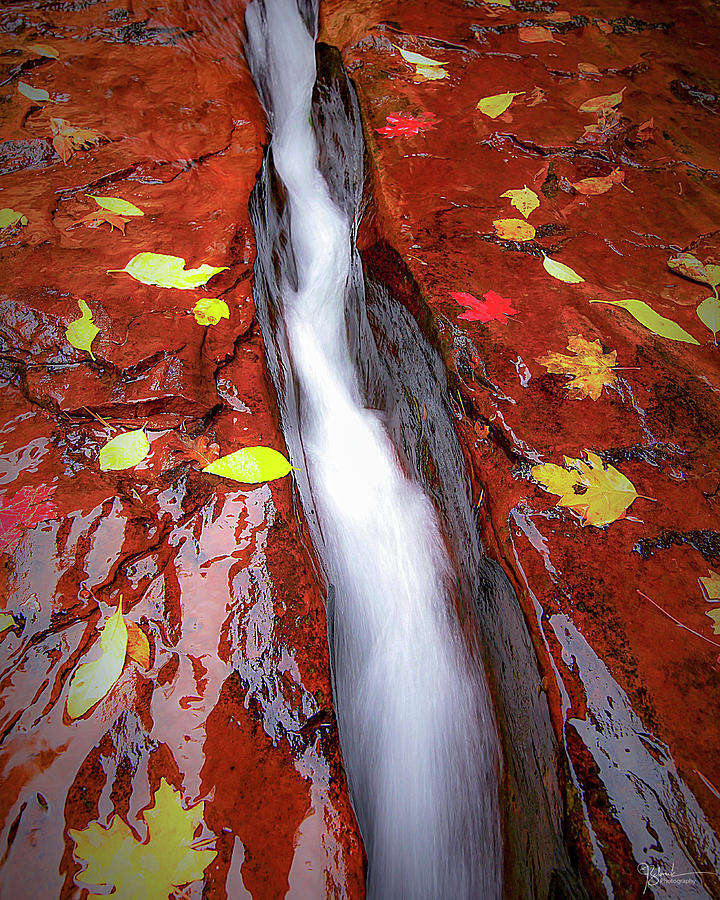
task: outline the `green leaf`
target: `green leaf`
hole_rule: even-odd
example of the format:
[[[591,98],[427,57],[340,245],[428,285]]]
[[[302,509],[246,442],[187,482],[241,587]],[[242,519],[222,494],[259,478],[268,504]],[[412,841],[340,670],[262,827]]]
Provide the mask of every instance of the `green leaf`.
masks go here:
[[[28,224],[27,217],[22,213],[9,208],[0,209],[0,229],[4,229],[19,223],[24,226]]]
[[[118,215],[131,216],[145,216],[144,212],[132,203],[122,199],[110,197],[102,197],[91,195],[86,195],[96,201],[100,207]]]
[[[27,98],[34,101],[46,101],[50,99],[50,95],[46,90],[35,88],[19,80],[18,87],[19,92]]]
[[[221,318],[229,319],[229,309],[227,305],[224,301],[217,298],[203,298],[198,300],[193,309],[193,313],[198,324],[206,326],[211,325],[215,325],[219,322]]]
[[[543,254],[543,266],[548,273],[553,277],[566,283],[580,283],[586,280],[580,276],[570,267],[555,260],[551,259]]]
[[[101,632],[100,639],[101,655],[99,659],[79,665],[71,680],[66,704],[68,715],[72,718],[78,718],[82,716],[106,695],[121,675],[125,660],[127,644],[127,629],[122,616],[122,597],[116,612],[108,619]]]
[[[717,335],[720,330],[720,300],[715,296],[707,298],[700,303],[696,311],[699,318],[707,328],[713,332],[714,341],[717,346]]]
[[[248,447],[219,458],[204,468],[201,471],[233,479],[245,483],[258,483],[283,477],[294,469],[283,455],[274,449],[267,447]]]
[[[0,615],[0,634],[6,630],[15,626],[15,621],[13,616],[8,613],[2,612]]]
[[[643,301],[631,299],[627,300],[611,301],[595,299],[590,303],[604,303],[625,309],[641,324],[656,335],[677,341],[698,345],[698,341],[675,322],[659,314]]]
[[[481,112],[491,118],[496,118],[506,111],[511,104],[515,96],[523,95],[525,92],[507,92],[482,98],[478,103],[477,107]]]
[[[82,318],[72,321],[66,330],[66,337],[70,344],[77,349],[87,351],[93,360],[96,360],[91,348],[93,341],[99,332],[99,328],[94,324],[91,312],[86,302],[82,299],[77,301],[82,313]]]
[[[115,436],[101,448],[99,455],[100,471],[117,470],[122,470],[134,467],[146,458],[150,450],[150,444],[144,429],[138,429]]]
[[[720,286],[720,265],[711,264],[705,266],[705,270],[709,277],[711,286],[716,287]]]
[[[406,61],[414,65],[432,67],[440,67],[446,65],[446,62],[440,62],[411,51],[407,51],[400,47],[394,45]]]
[[[108,270],[108,272],[125,272],[142,283],[150,285],[187,290],[203,287],[212,276],[228,267],[215,267],[205,264],[195,269],[186,270],[184,258],[170,255],[158,254],[151,252],[141,252],[132,258],[123,270]]]

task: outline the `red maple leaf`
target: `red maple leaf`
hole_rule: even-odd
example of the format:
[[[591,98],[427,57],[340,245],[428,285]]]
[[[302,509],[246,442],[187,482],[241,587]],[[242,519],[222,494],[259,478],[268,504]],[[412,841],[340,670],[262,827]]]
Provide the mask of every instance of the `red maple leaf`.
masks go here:
[[[433,114],[425,114],[421,117],[416,117],[409,114],[401,113],[388,115],[386,118],[388,124],[382,128],[374,129],[379,133],[391,137],[417,134],[434,127],[440,120]]]
[[[459,315],[459,319],[486,323],[492,320],[496,320],[506,324],[508,316],[515,314],[519,311],[512,308],[512,300],[505,298],[491,290],[484,295],[484,303],[471,294],[463,292],[450,292],[453,299],[460,305],[469,309],[466,313]]]
[[[0,502],[0,552],[12,553],[16,549],[25,530],[41,522],[57,518],[58,513],[55,503],[49,499],[56,489],[54,486],[41,485],[37,487],[26,486],[17,491],[10,500],[3,498]]]

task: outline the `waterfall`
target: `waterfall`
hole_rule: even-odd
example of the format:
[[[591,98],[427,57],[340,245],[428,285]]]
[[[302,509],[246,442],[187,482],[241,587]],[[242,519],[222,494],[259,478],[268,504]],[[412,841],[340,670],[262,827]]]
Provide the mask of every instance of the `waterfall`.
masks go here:
[[[254,0],[246,10],[247,56],[267,112],[272,136],[270,155],[284,198],[285,260],[276,261],[271,285],[284,351],[279,400],[292,463],[299,468],[298,489],[333,600],[328,606],[335,710],[351,796],[368,857],[367,892],[375,900],[439,900],[494,900],[501,896],[502,851],[498,799],[499,746],[485,676],[469,646],[458,619],[451,567],[435,509],[418,483],[407,476],[378,411],[366,408],[347,336],[345,305],[351,266],[353,225],[334,203],[317,163],[317,148],[311,121],[312,92],[315,81],[315,16],[295,0]]]

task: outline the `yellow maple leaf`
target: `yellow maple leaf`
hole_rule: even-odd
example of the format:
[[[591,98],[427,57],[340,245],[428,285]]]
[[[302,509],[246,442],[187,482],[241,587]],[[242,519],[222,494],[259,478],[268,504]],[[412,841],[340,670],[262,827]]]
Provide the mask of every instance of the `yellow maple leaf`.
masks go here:
[[[617,379],[612,370],[616,363],[617,351],[604,354],[600,340],[590,341],[577,334],[569,336],[567,347],[576,356],[571,356],[551,351],[545,356],[537,358],[537,362],[546,367],[548,372],[554,374],[567,374],[572,376],[567,385],[568,390],[576,393],[570,398],[577,399],[588,397],[596,401],[600,398],[603,387],[613,385]]]
[[[720,600],[720,574],[712,570],[708,570],[708,575],[705,577],[699,577],[699,580],[707,596],[708,600]]]
[[[586,450],[588,461],[564,457],[565,468],[552,464],[535,465],[531,471],[532,477],[548,492],[561,495],[557,505],[571,509],[581,517],[582,523],[601,527],[624,517],[626,510],[638,496],[634,486],[624,475],[611,465],[607,464],[595,453]]]
[[[216,850],[198,850],[193,848],[194,834],[203,817],[204,801],[186,810],[182,806],[180,792],[174,790],[163,778],[154,798],[154,806],[143,813],[150,839],[144,844],[138,841],[126,823],[116,814],[107,829],[94,820],[84,830],[69,829],[69,834],[75,844],[74,857],[78,863],[85,863],[86,867],[76,878],[92,888],[88,900],[97,900],[108,895],[107,887],[114,887],[113,900],[136,900],[141,897],[150,900],[165,900],[178,887],[202,879],[205,869],[216,856]],[[92,887],[99,888],[101,892],[93,892]]]

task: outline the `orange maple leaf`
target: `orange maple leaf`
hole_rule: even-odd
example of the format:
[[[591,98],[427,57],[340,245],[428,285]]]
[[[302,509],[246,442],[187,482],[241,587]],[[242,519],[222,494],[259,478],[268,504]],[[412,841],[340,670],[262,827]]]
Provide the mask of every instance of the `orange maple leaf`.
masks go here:
[[[53,117],[49,120],[53,137],[52,142],[56,151],[60,156],[65,165],[74,152],[83,149],[88,149],[99,144],[103,137],[100,133],[92,129],[74,126],[60,118]]]

